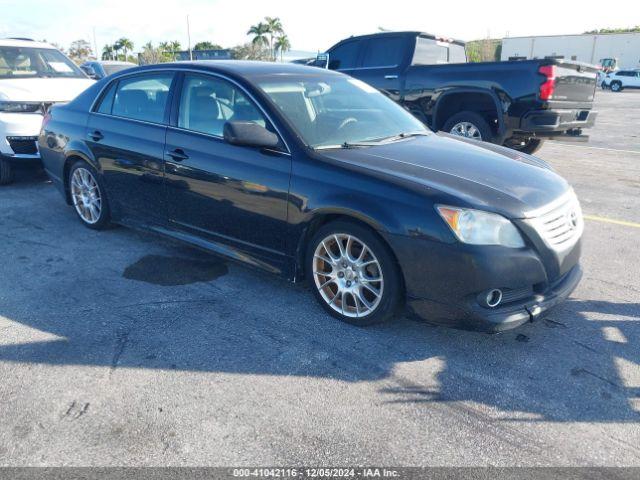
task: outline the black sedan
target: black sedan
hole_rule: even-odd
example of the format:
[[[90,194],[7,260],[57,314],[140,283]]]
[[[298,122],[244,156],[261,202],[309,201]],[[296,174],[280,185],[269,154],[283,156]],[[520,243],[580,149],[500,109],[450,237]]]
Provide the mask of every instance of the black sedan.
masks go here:
[[[568,296],[580,280],[579,256],[583,221],[578,201],[568,183],[538,158],[473,140],[434,134],[400,106],[362,82],[338,73],[304,66],[254,62],[220,61],[156,65],[127,70],[96,83],[72,102],[54,107],[45,118],[38,143],[48,174],[85,226],[99,230],[114,222],[157,232],[296,281],[306,278],[321,305],[334,317],[360,326],[388,320],[402,306],[430,322],[485,331],[500,331],[533,320]]]

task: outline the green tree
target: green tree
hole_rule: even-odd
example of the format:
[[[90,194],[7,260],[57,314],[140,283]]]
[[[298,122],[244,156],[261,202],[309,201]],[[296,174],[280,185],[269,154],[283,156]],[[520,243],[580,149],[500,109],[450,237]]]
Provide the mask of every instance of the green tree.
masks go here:
[[[118,40],[117,41],[114,45],[114,47],[116,51],[123,50],[124,52],[124,61],[127,61],[127,52],[133,50],[134,46],[133,42],[127,38],[123,37]]]
[[[193,48],[194,51],[203,50],[219,50],[223,48],[219,45],[208,41],[202,41],[197,43],[196,43]]]
[[[102,54],[102,60],[113,60],[114,58],[115,53],[114,46],[112,45],[106,45],[103,47]]]
[[[258,24],[251,26],[246,35],[253,35],[252,44],[257,47],[262,48],[269,45],[269,40],[267,35],[269,34],[269,26],[262,22],[259,22]]]
[[[142,65],[155,64],[162,63],[172,60],[165,53],[161,48],[155,48],[152,42],[148,42],[147,44],[143,45],[142,50],[139,55],[139,63]]]
[[[619,33],[635,33],[640,32],[640,25],[637,26],[624,28],[609,28],[597,29],[585,32],[585,34],[596,34]]]
[[[245,44],[236,46],[231,49],[232,58],[239,60],[255,60],[266,61],[270,59],[270,53],[262,44],[258,44],[251,42]]]
[[[274,46],[275,50],[279,52],[280,56],[280,61],[283,62],[283,54],[291,49],[291,45],[289,40],[286,34],[284,34],[276,38],[275,44]]]
[[[160,50],[162,51],[169,61],[174,61],[176,57],[176,53],[182,50],[182,47],[180,42],[176,40],[172,41],[168,41],[162,42],[159,45]]]
[[[93,56],[93,52],[90,44],[88,41],[81,39],[73,41],[70,45],[69,50],[69,56],[75,61],[80,63],[86,61],[88,58]]]
[[[269,36],[269,47],[272,59],[274,61],[276,57],[275,55],[274,38],[279,35],[284,35],[283,25],[278,17],[265,17],[265,22],[267,26],[267,32]]]

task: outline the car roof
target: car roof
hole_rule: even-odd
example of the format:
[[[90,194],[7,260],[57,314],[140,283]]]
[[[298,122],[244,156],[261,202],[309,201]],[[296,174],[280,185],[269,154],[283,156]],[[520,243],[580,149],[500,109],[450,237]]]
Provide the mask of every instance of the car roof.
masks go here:
[[[144,66],[129,70],[127,72],[171,68],[177,70],[182,70],[195,69],[245,77],[277,75],[313,75],[338,76],[343,75],[333,71],[315,67],[290,63],[237,60],[198,60],[192,61],[165,63]]]
[[[359,39],[378,38],[388,36],[397,36],[399,35],[416,37],[419,36],[435,40],[444,41],[451,43],[455,43],[464,47],[465,42],[461,40],[440,36],[425,32],[417,31],[386,31],[384,32],[379,32],[368,34],[348,37],[335,44],[337,45],[340,43],[350,40]]]
[[[0,46],[21,47],[41,48],[50,49],[56,49],[55,47],[47,43],[43,42],[39,42],[31,40],[25,39],[5,38],[0,40]]]
[[[97,63],[103,65],[126,65],[137,66],[136,64],[129,62],[120,61],[106,60],[91,60],[92,63]]]

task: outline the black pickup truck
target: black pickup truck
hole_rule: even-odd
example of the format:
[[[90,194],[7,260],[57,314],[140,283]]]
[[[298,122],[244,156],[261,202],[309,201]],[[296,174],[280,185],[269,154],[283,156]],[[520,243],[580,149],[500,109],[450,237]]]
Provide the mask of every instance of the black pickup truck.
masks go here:
[[[596,68],[590,65],[554,59],[543,59],[501,62],[466,63],[465,43],[457,40],[440,38],[422,32],[385,32],[345,39],[317,58],[316,65],[340,71],[372,85],[403,105],[433,129],[504,145],[528,153],[534,153],[546,139],[587,140],[581,129],[593,126],[597,112],[592,110],[596,84]]]

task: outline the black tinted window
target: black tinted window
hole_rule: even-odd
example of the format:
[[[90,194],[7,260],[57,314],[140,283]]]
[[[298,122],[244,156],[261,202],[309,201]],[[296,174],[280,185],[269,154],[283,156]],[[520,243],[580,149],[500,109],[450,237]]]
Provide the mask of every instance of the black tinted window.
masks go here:
[[[620,71],[616,73],[616,76],[635,76],[633,72],[625,71]]]
[[[352,41],[343,44],[331,51],[329,55],[329,68],[334,70],[337,69],[341,69],[356,68],[357,58],[360,42],[356,41]]]
[[[113,105],[112,111],[113,115],[134,119],[157,123],[163,123],[165,110],[173,75],[171,74],[150,74],[148,75],[141,75],[124,79],[119,81]]]
[[[381,38],[375,38],[368,41],[363,63],[363,67],[371,67],[394,66],[400,64],[404,50],[404,39],[401,37],[383,37]]]
[[[96,110],[97,112],[107,114],[111,114],[113,102],[117,85],[117,82],[113,82],[109,87],[105,94],[102,97],[98,106]]]
[[[258,109],[239,89],[229,82],[215,77],[186,74],[182,89],[178,120],[178,127],[222,137],[225,121],[251,121],[265,127],[266,123],[262,114]]]

